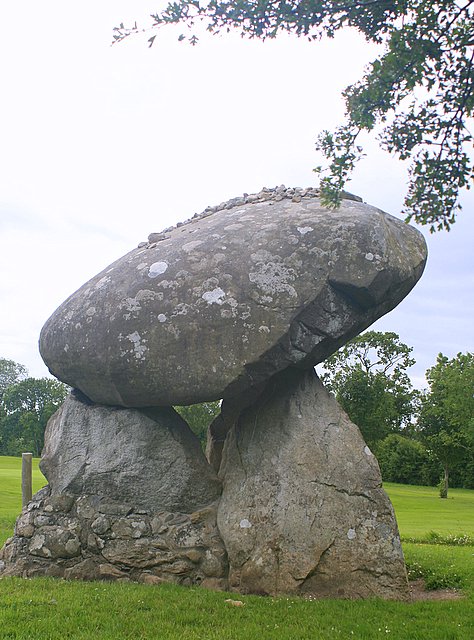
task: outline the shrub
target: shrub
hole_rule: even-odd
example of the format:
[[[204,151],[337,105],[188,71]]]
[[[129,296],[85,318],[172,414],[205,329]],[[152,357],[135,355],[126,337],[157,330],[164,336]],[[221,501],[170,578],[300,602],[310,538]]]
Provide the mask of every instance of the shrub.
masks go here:
[[[431,485],[428,470],[432,461],[424,446],[419,442],[397,434],[390,434],[378,444],[376,452],[384,481],[418,485],[427,483]],[[436,474],[436,479],[439,479],[439,467]]]

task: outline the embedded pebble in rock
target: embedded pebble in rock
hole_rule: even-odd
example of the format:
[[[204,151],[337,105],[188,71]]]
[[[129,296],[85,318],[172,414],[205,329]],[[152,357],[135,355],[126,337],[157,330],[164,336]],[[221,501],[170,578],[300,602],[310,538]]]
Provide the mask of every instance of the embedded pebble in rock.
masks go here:
[[[116,261],[66,300],[45,324],[40,337],[40,351],[52,374],[80,390],[97,403],[134,407],[188,404],[209,400],[234,398],[262,386],[274,374],[289,367],[308,368],[321,361],[400,302],[420,278],[426,259],[426,245],[417,230],[348,194],[338,211],[329,211],[321,206],[316,189],[288,189],[283,186],[230,200],[170,229],[151,234],[148,242]]]

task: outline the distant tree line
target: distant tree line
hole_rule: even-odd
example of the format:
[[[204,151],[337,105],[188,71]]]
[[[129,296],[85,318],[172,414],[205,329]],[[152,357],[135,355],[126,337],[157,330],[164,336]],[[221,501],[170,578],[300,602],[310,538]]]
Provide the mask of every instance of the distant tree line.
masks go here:
[[[447,497],[449,486],[474,489],[474,353],[459,353],[450,360],[440,352],[435,364],[425,372],[428,388],[421,391],[414,388],[407,371],[416,362],[412,356],[412,348],[402,342],[396,333],[369,331],[353,339],[324,362],[321,378],[354,423],[358,425],[367,443],[378,459],[384,480],[408,484],[439,486],[441,497]],[[43,446],[46,422],[66,398],[68,387],[52,378],[30,378],[25,368],[16,362],[0,358],[0,455],[18,455],[27,450],[39,457]],[[208,426],[220,410],[220,402],[206,402],[201,404],[176,408],[197,436],[204,449]]]
[[[421,391],[414,389],[406,370],[416,362],[411,356],[412,348],[401,342],[397,333],[369,331],[354,338],[325,362],[322,378],[349,416],[359,427],[366,441],[378,459],[384,480],[409,484],[434,485],[439,483],[441,497],[447,497],[448,486],[474,488],[474,353],[460,353],[451,360],[440,353],[435,364],[425,372],[429,387]]]
[[[11,360],[0,358],[0,455],[17,456],[26,451],[32,452],[34,456],[40,456],[44,442],[44,433],[47,422],[51,416],[63,402],[68,392],[68,387],[56,380],[48,378],[38,378],[28,377],[28,373],[25,367]]]

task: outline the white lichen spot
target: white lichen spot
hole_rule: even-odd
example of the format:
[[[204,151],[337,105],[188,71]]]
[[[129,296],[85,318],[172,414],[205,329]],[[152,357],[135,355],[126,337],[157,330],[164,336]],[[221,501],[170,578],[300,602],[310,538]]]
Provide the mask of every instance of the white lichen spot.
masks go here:
[[[201,297],[209,304],[214,304],[223,305],[226,293],[219,287],[217,287],[211,291],[206,291]]]
[[[120,308],[125,308],[127,311],[132,312],[136,312],[140,310],[141,309],[141,305],[139,303],[136,298],[127,298],[123,300],[122,300],[120,304]]]
[[[136,267],[136,269],[140,271],[146,269],[148,266],[149,265],[145,262],[140,262]]]
[[[350,540],[352,540],[356,538],[356,533],[355,529],[351,528],[350,528],[347,533],[347,538]]]
[[[64,347],[64,351],[67,353],[69,350],[69,344],[66,343]]]
[[[273,261],[258,262],[254,271],[249,273],[249,280],[254,284],[265,294],[265,300],[261,299],[262,302],[272,303],[272,295],[285,293],[292,297],[297,297],[297,293],[294,287],[289,283],[296,279],[296,275],[293,269],[289,268],[281,262],[277,262]]]
[[[151,278],[155,278],[164,273],[165,273],[168,268],[168,263],[164,261],[159,261],[154,263],[149,267],[148,276]]]
[[[226,258],[225,254],[221,253],[217,253],[212,256],[212,260],[213,264],[218,265],[226,260]]]
[[[297,227],[297,231],[302,235],[305,235],[310,232],[314,230],[313,229],[312,227]]]
[[[92,306],[88,308],[85,313],[86,315],[86,316],[90,317],[96,314],[96,308]]]
[[[172,317],[182,315],[184,316],[188,314],[188,313],[192,308],[191,306],[184,303],[178,303],[173,310]]]
[[[167,318],[168,317],[164,314],[159,314],[157,317],[158,321],[161,323],[162,323],[166,322]]]
[[[131,334],[127,335],[128,340],[132,342],[135,355],[136,359],[144,359],[147,348],[144,344],[141,344],[142,339],[138,332],[136,331]]]
[[[270,333],[270,329],[269,327],[265,325],[261,325],[258,330],[259,332],[263,334],[267,334]]]
[[[373,261],[375,256],[371,253],[370,252],[365,254],[365,259],[369,261]]]
[[[364,453],[368,456],[373,456],[373,454],[368,446],[365,446],[364,449]]]
[[[251,523],[248,519],[242,519],[239,524],[240,528],[244,529],[248,529],[251,528],[252,524]]]

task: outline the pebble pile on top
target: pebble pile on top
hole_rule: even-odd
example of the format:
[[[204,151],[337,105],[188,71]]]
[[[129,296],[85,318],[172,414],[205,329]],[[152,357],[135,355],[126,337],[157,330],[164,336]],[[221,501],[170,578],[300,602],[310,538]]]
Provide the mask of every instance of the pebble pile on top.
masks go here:
[[[405,570],[393,510],[382,489],[378,465],[355,428],[317,380],[312,368],[406,297],[421,275],[427,258],[424,240],[416,230],[347,193],[336,212],[321,207],[318,190],[279,187],[232,199],[156,234],[100,273],[67,299],[46,323],[40,338],[41,354],[53,374],[76,389],[47,427],[42,467],[50,483],[47,494],[31,504],[17,524],[16,534],[2,550],[7,575],[49,575],[190,583],[257,593],[310,593],[323,596],[404,598],[407,593]],[[192,433],[170,406],[223,398],[222,412],[210,429],[207,463]],[[154,528],[150,523],[163,521],[186,523],[186,533],[169,535],[166,523]],[[104,502],[125,506],[108,515],[100,505]],[[68,539],[74,539],[74,554],[62,550]],[[85,517],[83,504],[96,505]]]

